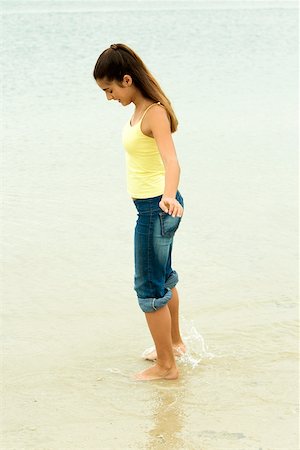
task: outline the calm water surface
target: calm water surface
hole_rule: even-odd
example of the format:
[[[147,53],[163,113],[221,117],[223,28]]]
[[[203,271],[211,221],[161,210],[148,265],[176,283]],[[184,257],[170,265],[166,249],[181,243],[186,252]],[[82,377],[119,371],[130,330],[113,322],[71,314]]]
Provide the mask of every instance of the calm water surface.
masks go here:
[[[104,449],[253,450],[297,450],[298,389],[297,302],[297,11],[295,2],[179,2],[34,2],[2,2],[4,44],[3,48],[4,152],[3,160],[2,269],[3,390],[2,429],[3,450],[100,450]],[[131,374],[149,365],[140,356],[152,342],[133,290],[133,232],[136,212],[126,192],[124,151],[121,142],[121,130],[134,108],[107,101],[91,76],[98,54],[113,42],[124,42],[136,49],[171,99],[181,125],[174,138],[182,169],[181,191],[185,199],[186,211],[174,248],[174,265],[180,276],[181,322],[189,353],[178,362],[181,374],[178,382],[133,383]]]

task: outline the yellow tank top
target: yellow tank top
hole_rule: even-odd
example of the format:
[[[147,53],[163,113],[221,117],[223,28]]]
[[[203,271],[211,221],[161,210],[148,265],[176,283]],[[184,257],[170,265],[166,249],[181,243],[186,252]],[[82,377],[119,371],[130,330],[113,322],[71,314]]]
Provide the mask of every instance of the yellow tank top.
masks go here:
[[[122,137],[122,141],[126,152],[127,178],[127,189],[130,196],[134,198],[148,198],[158,196],[163,194],[165,185],[165,169],[155,139],[144,134],[141,130],[141,123],[146,113],[152,106],[161,103],[159,102],[150,105],[144,112],[140,120],[133,126],[130,123],[130,119],[124,126]]]

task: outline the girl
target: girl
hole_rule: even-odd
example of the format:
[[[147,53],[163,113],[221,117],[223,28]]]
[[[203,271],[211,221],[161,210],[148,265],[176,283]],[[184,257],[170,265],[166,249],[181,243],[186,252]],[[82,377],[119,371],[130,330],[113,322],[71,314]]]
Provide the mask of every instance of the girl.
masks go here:
[[[185,346],[180,335],[178,314],[179,302],[176,286],[179,277],[171,265],[171,258],[173,238],[181,220],[184,203],[178,189],[180,170],[171,134],[176,131],[178,122],[169,100],[137,54],[125,44],[114,44],[101,53],[96,63],[93,75],[98,85],[105,93],[108,100],[116,100],[124,106],[134,103],[135,111],[123,130],[123,142],[126,152],[128,193],[132,198],[138,213],[138,217],[135,229],[134,245],[135,265],[134,286],[140,307],[145,314],[148,325],[155,344],[155,350],[145,358],[156,362],[153,366],[135,375],[136,380],[148,380],[161,379],[172,380],[178,378],[178,371],[174,357],[185,352]]]

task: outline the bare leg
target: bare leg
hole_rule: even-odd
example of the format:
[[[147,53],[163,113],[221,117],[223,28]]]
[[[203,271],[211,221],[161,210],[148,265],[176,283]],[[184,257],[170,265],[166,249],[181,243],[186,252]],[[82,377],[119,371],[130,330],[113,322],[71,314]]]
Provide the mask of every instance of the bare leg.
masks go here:
[[[170,311],[171,317],[171,333],[173,346],[177,347],[178,346],[184,345],[180,334],[179,325],[179,300],[178,293],[176,287],[175,287],[171,290],[172,292],[172,296],[170,300],[167,305]]]
[[[154,312],[145,313],[146,319],[152,336],[154,341],[157,353],[157,360],[155,365],[137,374],[135,378],[139,380],[170,379],[169,380],[178,378],[178,372],[173,352],[171,334],[171,315],[168,307],[165,306]]]
[[[175,286],[172,290],[172,297],[167,304],[170,312],[171,318],[171,334],[173,350],[175,356],[181,356],[186,350],[185,344],[183,342],[180,334],[179,323],[179,301],[178,292]],[[145,359],[152,361],[156,360],[157,356],[156,349],[154,351],[146,355]]]

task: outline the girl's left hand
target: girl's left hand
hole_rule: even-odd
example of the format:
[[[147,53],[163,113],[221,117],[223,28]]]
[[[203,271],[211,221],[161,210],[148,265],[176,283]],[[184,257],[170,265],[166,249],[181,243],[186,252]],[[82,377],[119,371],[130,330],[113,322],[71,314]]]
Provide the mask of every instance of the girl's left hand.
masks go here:
[[[174,198],[166,197],[163,196],[159,204],[159,207],[165,212],[174,217],[182,217],[183,213],[183,208],[179,202]]]

